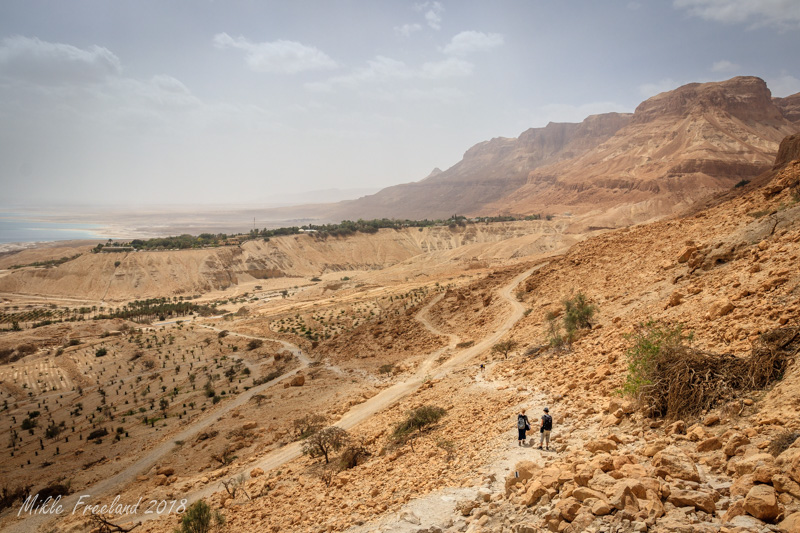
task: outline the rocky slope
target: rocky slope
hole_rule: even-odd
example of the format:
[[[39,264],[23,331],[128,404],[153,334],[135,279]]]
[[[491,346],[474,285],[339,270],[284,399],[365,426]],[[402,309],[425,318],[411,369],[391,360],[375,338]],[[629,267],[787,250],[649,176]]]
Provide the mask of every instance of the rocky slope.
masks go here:
[[[800,441],[786,436],[800,432],[800,370],[796,364],[800,341],[800,275],[796,267],[800,253],[800,160],[784,163],[765,187],[753,188],[690,216],[614,231],[584,241],[532,273],[517,295],[531,308],[508,335],[524,347],[509,358],[483,354],[488,370],[478,370],[477,361],[426,382],[419,391],[353,430],[372,455],[365,463],[324,481],[314,460],[299,458],[277,472],[253,472],[247,491],[267,496],[247,501],[218,493],[209,501],[224,510],[231,527],[277,531],[532,532],[583,532],[800,531]],[[636,325],[651,320],[680,325],[694,333],[694,346],[704,353],[729,354],[741,360],[762,349],[779,350],[790,362],[781,379],[762,390],[746,389],[700,413],[677,420],[650,419],[632,401],[618,397],[628,368],[625,353]],[[563,299],[582,291],[598,309],[590,327],[565,351],[542,350],[548,338],[548,313],[558,312]],[[521,408],[538,409],[549,404],[555,417],[552,453],[516,445],[515,414]],[[407,410],[425,405],[446,407],[448,415],[409,446],[392,447],[388,436]],[[431,313],[443,327],[472,307],[485,306],[491,277],[471,283],[468,291],[450,291],[433,305]],[[143,531],[168,531],[171,524],[146,524]],[[460,335],[472,334],[475,326],[461,323]]]

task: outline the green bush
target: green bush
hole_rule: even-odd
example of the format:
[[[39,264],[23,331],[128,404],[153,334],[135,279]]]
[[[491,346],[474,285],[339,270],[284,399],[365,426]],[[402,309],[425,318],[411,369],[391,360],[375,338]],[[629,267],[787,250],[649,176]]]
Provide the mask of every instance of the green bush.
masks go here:
[[[104,347],[102,347],[97,350],[96,349],[95,356],[97,357],[101,357],[106,355],[107,353],[107,349]]]
[[[685,341],[691,341],[692,335],[684,335],[682,325],[671,326],[652,320],[644,324],[640,324],[633,333],[625,337],[632,344],[626,353],[628,363],[628,374],[621,390],[623,394],[639,399],[645,387],[652,384],[656,360],[663,351],[673,350]]]
[[[564,318],[564,325],[568,336],[572,337],[580,329],[585,329],[591,327],[590,321],[596,311],[596,307],[588,303],[584,294],[580,292],[573,298],[563,301],[565,311]]]
[[[446,414],[446,410],[440,407],[425,405],[409,412],[406,419],[397,425],[392,435],[396,441],[401,441],[406,437],[416,430],[420,431],[427,426],[435,423]]]
[[[216,529],[221,529],[225,522],[224,516],[218,510],[212,510],[208,504],[201,500],[199,500],[187,508],[181,520],[180,528],[175,530],[176,533],[208,533]]]

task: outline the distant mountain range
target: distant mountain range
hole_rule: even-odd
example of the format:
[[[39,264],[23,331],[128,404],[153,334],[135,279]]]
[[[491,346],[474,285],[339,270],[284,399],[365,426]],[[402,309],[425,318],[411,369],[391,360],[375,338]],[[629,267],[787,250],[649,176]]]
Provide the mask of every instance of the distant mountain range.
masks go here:
[[[480,143],[467,150],[462,160],[447,170],[436,169],[422,181],[389,187],[358,199],[329,204],[269,210],[268,218],[337,220],[364,218],[445,218],[455,213],[467,215],[528,214],[579,214],[595,218],[596,225],[613,227],[654,218],[685,208],[706,195],[732,188],[738,181],[751,179],[772,167],[781,139],[800,130],[800,93],[784,98],[773,98],[764,80],[756,77],[737,77],[726,81],[688,84],[645,100],[632,114],[610,113],[590,116],[581,123],[551,123],[542,128],[531,128],[516,138],[497,138]]]

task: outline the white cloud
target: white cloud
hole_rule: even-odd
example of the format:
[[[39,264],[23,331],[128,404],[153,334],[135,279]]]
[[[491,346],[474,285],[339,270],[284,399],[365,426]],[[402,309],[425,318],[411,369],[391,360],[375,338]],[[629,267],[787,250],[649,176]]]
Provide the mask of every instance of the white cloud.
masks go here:
[[[418,68],[414,68],[401,61],[383,56],[379,56],[367,62],[367,66],[355,69],[349,74],[334,77],[322,82],[306,83],[305,87],[310,90],[320,92],[328,92],[337,87],[356,88],[363,85],[412,80],[441,80],[449,78],[467,76],[473,72],[473,65],[461,59],[451,57],[441,61],[427,62]]]
[[[246,52],[246,63],[252,70],[260,72],[286,73],[293,74],[305,71],[332,69],[338,66],[335,61],[319,49],[293,41],[280,40],[271,42],[252,42],[241,36],[235,39],[226,33],[221,33],[214,36],[213,40],[216,47],[221,49],[234,48]]]
[[[415,23],[413,24],[406,24],[394,28],[395,32],[400,35],[404,37],[410,37],[414,33],[418,31],[422,30],[422,25]]]
[[[721,60],[713,63],[711,71],[716,72],[727,73],[736,71],[740,69],[740,65],[727,60]]]
[[[434,62],[428,62],[423,64],[419,73],[419,77],[436,80],[453,77],[467,76],[472,73],[474,66],[470,63],[461,59],[451,57],[442,61]]]
[[[795,94],[800,92],[800,79],[787,74],[784,74],[775,78],[770,78],[766,80],[768,86],[775,97],[783,97]]]
[[[415,4],[414,8],[420,12],[424,12],[424,17],[428,26],[435,30],[440,30],[441,28],[442,16],[441,15],[444,11],[444,7],[441,2],[435,1],[430,2],[426,2],[418,4]]]
[[[670,78],[666,78],[654,83],[647,83],[639,85],[639,92],[643,98],[649,98],[663,92],[672,90],[678,87],[678,83]]]
[[[0,49],[0,75],[10,78],[45,85],[92,83],[101,82],[108,77],[117,75],[122,71],[118,57],[106,48],[94,45],[84,49],[67,44],[47,42],[36,38],[13,36],[3,40]]]
[[[502,34],[492,33],[486,33],[475,31],[463,31],[454,36],[448,44],[444,47],[442,51],[447,54],[458,55],[464,55],[472,52],[486,50],[500,46],[504,44],[504,38]]]
[[[729,24],[746,23],[751,23],[751,27],[772,26],[784,29],[800,27],[800,3],[796,0],[674,0],[674,6],[678,8],[687,9],[690,14],[701,18]]]

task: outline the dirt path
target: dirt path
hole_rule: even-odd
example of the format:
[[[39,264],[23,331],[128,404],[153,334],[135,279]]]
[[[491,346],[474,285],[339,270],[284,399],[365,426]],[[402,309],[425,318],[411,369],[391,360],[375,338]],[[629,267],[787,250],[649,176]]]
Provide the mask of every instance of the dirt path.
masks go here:
[[[428,373],[436,360],[445,350],[453,348],[458,341],[458,335],[448,335],[451,341],[450,345],[432,352],[420,366],[413,376],[382,391],[368,400],[354,407],[345,414],[335,425],[348,430],[388,407],[417,389],[429,378]],[[524,306],[510,295],[519,283],[530,275],[538,266],[519,275],[511,281],[509,285],[499,290],[499,295],[509,301],[514,309],[513,313],[501,328],[477,345],[465,350],[449,360],[437,370],[436,376],[442,376],[449,370],[482,352],[500,339],[523,316]],[[241,473],[249,477],[248,471],[258,467],[265,471],[277,468],[301,455],[301,442],[294,442],[247,466],[245,471],[231,473],[232,478]],[[445,335],[434,328],[425,318],[427,311],[443,296],[439,295],[415,315],[428,329],[438,335]],[[186,496],[193,502],[200,498],[208,496],[220,490],[216,483]]]

